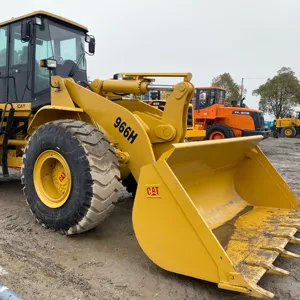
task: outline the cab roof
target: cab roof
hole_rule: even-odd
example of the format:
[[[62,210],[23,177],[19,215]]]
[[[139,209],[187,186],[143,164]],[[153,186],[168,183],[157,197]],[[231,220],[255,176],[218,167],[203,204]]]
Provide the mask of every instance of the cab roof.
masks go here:
[[[68,23],[81,29],[82,29],[87,32],[88,30],[88,28],[82,25],[75,22],[59,16],[42,10],[38,10],[22,16],[14,18],[12,18],[9,20],[2,22],[0,22],[0,26],[8,25],[8,24],[24,19],[29,17],[40,16],[42,15],[43,16],[49,17],[63,22]]]

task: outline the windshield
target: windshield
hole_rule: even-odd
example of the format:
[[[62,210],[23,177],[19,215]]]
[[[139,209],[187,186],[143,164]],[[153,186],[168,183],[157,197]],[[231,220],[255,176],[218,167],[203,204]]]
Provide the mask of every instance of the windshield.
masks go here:
[[[296,118],[299,119],[300,119],[300,111],[296,113]]]
[[[216,90],[217,96],[216,103],[223,104],[225,103],[225,91],[221,90]]]
[[[198,108],[204,107],[208,106],[207,105],[208,94],[207,91],[203,90],[199,90],[198,93],[198,97],[199,101],[198,99],[199,106]]]
[[[72,61],[76,63],[81,70],[86,70],[86,63],[84,47],[84,32],[53,22],[45,18],[42,26],[37,26],[36,37],[35,59],[36,63],[35,72],[35,78],[36,82],[35,87],[35,92],[38,92],[47,88],[49,88],[49,74],[48,70],[39,66],[40,60],[50,58],[56,59],[58,66],[63,64],[67,61]]]

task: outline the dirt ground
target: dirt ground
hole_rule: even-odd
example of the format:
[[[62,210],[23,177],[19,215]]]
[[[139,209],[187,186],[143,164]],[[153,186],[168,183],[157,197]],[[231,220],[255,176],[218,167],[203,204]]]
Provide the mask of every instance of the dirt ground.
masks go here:
[[[240,294],[219,289],[215,284],[178,275],[162,270],[149,260],[140,248],[135,238],[131,221],[132,200],[126,193],[122,193],[124,201],[118,204],[112,216],[102,225],[87,233],[76,236],[66,237],[41,227],[37,224],[26,206],[18,175],[14,175],[9,181],[3,180],[0,184],[0,283],[10,288],[21,295],[26,299],[62,299],[66,300],[117,299],[159,299],[163,300],[220,299],[237,299],[241,300],[254,299]],[[300,196],[300,139],[276,139],[270,138],[261,142],[261,147],[297,195]],[[300,260],[284,258],[276,260],[276,265],[290,271],[292,275],[285,277],[281,277],[274,275],[266,275],[260,283],[263,287],[277,294],[276,299],[300,299]],[[300,254],[300,246],[293,245],[288,249]]]

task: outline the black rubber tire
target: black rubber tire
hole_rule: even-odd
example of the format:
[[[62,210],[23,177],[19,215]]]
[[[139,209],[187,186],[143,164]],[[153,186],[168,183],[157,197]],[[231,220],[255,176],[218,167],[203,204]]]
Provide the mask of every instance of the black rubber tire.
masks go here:
[[[233,130],[228,126],[224,124],[222,124],[216,123],[218,124],[213,124],[208,127],[206,131],[206,135],[205,140],[209,140],[210,138],[210,136],[213,132],[218,131],[222,132],[226,139],[227,138],[234,138],[235,136]]]
[[[124,187],[125,187],[128,192],[132,194],[133,198],[135,197],[137,188],[137,183],[135,179],[131,173],[130,174],[130,175],[123,180],[122,183]]]
[[[297,131],[296,130],[293,126],[286,126],[288,127],[284,127],[281,131],[281,134],[288,138],[293,138],[297,135]],[[292,132],[292,135],[288,135],[286,134],[286,130],[288,130],[289,128]]]
[[[33,214],[40,223],[45,227],[57,230],[68,235],[87,231],[95,227],[110,215],[114,208],[114,204],[117,200],[117,192],[120,187],[120,174],[117,157],[111,145],[102,132],[91,125],[78,120],[59,120],[46,123],[38,128],[30,138],[24,152],[23,158],[22,175],[22,181],[24,193],[27,197],[27,202]],[[39,155],[46,150],[54,150],[60,153],[64,158],[68,164],[71,172],[72,180],[72,185],[70,195],[67,201],[61,207],[53,209],[45,205],[39,198],[36,192],[33,177],[33,173],[35,162]]]

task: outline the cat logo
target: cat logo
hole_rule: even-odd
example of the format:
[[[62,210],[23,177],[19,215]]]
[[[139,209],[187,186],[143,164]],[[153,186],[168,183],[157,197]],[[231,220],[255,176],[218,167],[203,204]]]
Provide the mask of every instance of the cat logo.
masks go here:
[[[17,104],[17,108],[21,109],[19,108],[25,108],[26,106],[26,104],[22,103],[24,104]]]
[[[146,186],[146,191],[147,197],[158,198],[162,197],[160,195],[159,185],[153,185],[151,186]]]

